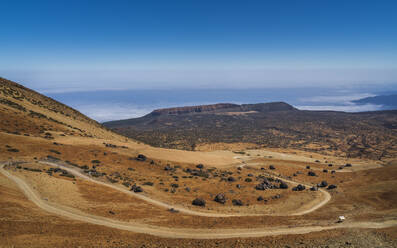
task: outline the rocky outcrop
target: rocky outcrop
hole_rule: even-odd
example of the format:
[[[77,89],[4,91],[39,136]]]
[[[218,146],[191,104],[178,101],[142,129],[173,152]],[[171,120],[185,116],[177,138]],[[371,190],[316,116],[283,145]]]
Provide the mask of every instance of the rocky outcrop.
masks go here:
[[[191,106],[181,107],[171,108],[167,108],[155,110],[154,111],[149,114],[155,116],[162,115],[177,115],[193,113],[209,112],[223,109],[238,108],[240,107],[240,105],[227,103],[221,103],[217,104],[205,105]]]

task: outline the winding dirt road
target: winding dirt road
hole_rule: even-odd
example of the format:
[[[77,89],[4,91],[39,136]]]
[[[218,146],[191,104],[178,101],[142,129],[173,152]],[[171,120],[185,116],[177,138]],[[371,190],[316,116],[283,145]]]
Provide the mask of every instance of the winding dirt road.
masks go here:
[[[218,239],[242,237],[257,237],[292,234],[302,234],[319,231],[341,228],[384,228],[397,226],[397,220],[395,219],[382,222],[364,222],[346,223],[328,226],[314,226],[292,227],[284,226],[268,228],[226,229],[192,229],[170,228],[147,225],[141,223],[129,222],[123,222],[111,219],[84,213],[78,210],[72,209],[67,210],[57,207],[51,205],[47,202],[41,199],[25,181],[4,169],[5,164],[0,164],[0,172],[12,181],[16,183],[29,200],[30,200],[40,208],[50,213],[71,219],[118,229],[123,230],[169,238],[211,239]],[[86,179],[91,180],[96,183],[103,183],[91,179],[85,175],[81,175]],[[81,174],[69,168],[75,175]],[[155,201],[163,207],[164,203]],[[168,208],[171,205],[165,204]],[[120,190],[116,186],[115,189]],[[153,201],[153,199],[147,198]]]
[[[44,164],[45,164],[57,167],[66,170],[72,174],[78,177],[82,178],[91,182],[99,184],[122,192],[128,194],[145,201],[156,206],[168,209],[174,208],[173,209],[186,214],[199,216],[210,217],[231,217],[254,216],[262,216],[266,215],[279,216],[294,216],[307,214],[316,210],[320,208],[326,204],[331,200],[331,195],[326,191],[320,188],[319,190],[323,195],[323,199],[317,204],[313,206],[308,209],[301,210],[297,212],[290,214],[246,214],[240,213],[230,214],[212,213],[188,209],[181,206],[173,205],[154,199],[144,195],[133,192],[109,183],[96,180],[83,174],[79,170],[72,168],[68,167],[58,163],[43,161],[38,162]],[[273,176],[274,177],[294,185],[300,184],[299,183],[279,177]],[[308,187],[312,187],[306,184],[300,183]]]

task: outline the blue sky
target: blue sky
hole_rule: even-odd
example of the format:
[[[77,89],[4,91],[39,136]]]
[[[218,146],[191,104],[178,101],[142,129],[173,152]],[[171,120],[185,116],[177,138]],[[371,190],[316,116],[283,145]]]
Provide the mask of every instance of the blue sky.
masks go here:
[[[65,91],[102,89],[217,88],[264,88],[273,87],[344,86],[354,87],[361,84],[396,84],[397,77],[397,1],[334,1],[281,0],[277,1],[205,1],[179,0],[171,1],[35,1],[1,0],[0,5],[0,76],[21,82],[30,87],[44,91]]]

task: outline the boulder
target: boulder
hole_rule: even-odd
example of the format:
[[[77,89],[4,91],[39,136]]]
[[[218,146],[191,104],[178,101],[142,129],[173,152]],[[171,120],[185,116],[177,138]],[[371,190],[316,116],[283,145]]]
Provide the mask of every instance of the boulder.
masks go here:
[[[216,195],[214,199],[214,201],[218,202],[219,203],[224,204],[226,201],[227,200],[225,195],[222,193],[220,193]]]
[[[317,185],[319,186],[317,187],[327,187],[328,185],[329,184],[325,181],[323,181]]]
[[[288,189],[288,187],[287,183],[283,182],[280,182],[279,188],[282,189]]]
[[[232,202],[233,205],[236,206],[243,206],[243,204],[241,200],[237,199],[233,199]]]
[[[200,198],[197,198],[192,201],[192,205],[199,206],[200,206],[204,207],[206,203],[204,199]]]
[[[255,187],[256,190],[263,190],[267,189],[267,186],[265,184],[261,183],[262,184],[257,184]]]
[[[227,181],[231,182],[235,182],[237,180],[233,177],[229,177],[228,176]]]
[[[136,158],[137,161],[146,161],[147,157],[146,156],[142,154],[138,154]]]
[[[316,176],[315,172],[311,171],[309,171],[308,174],[308,176]]]
[[[302,191],[306,189],[307,188],[303,185],[300,184],[298,185],[297,186],[292,188],[293,191]]]
[[[132,191],[136,193],[144,192],[143,191],[143,189],[141,187],[134,184],[131,188],[131,192]]]
[[[337,188],[337,186],[332,184],[330,185],[329,185],[327,189],[329,190]]]
[[[318,188],[315,186],[314,186],[309,189],[312,191],[318,191]]]

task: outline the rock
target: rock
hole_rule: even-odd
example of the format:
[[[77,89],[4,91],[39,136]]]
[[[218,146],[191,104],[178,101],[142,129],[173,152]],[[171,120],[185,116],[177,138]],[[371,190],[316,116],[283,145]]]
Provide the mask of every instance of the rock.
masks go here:
[[[351,167],[353,166],[349,163],[345,164],[345,167]]]
[[[274,170],[275,168],[272,164],[271,166],[270,164],[269,169]]]
[[[235,186],[239,189],[241,189],[241,186],[242,185],[238,184]]]
[[[253,177],[254,175],[250,173],[251,174],[246,175],[249,177]]]
[[[310,166],[306,166],[306,169],[310,169],[311,167]]]
[[[228,176],[227,181],[231,182],[235,182],[237,180],[233,177],[229,177]]]
[[[261,184],[257,184],[255,187],[256,190],[264,190],[268,187],[264,184],[262,182]]]
[[[328,185],[329,184],[325,181],[323,181],[317,185],[319,186],[317,187],[327,187]]]
[[[232,202],[233,205],[236,206],[243,206],[243,205],[242,201],[237,199],[233,199]]]
[[[110,214],[115,215],[115,212],[114,212],[110,210],[109,213]]]
[[[332,167],[334,165],[332,164],[328,164],[329,167]]]
[[[242,167],[237,167],[237,170],[241,171],[242,169]]]
[[[167,210],[170,212],[173,213],[177,213],[180,211],[173,209],[175,208],[171,208]]]
[[[219,203],[224,204],[226,201],[227,200],[225,195],[222,193],[220,193],[216,195],[214,199],[214,201],[218,202]]]
[[[282,189],[288,189],[288,187],[287,183],[283,182],[280,182],[279,188]]]
[[[169,166],[171,165],[166,165],[164,168],[165,171],[170,171],[173,169]]]
[[[206,204],[205,200],[201,198],[197,198],[192,201],[192,205],[199,206],[200,206],[204,207]]]
[[[142,154],[138,154],[138,156],[136,158],[137,161],[146,161],[147,157],[146,156]]]
[[[281,198],[281,195],[279,194],[276,195],[271,198],[273,199],[277,199]]]
[[[336,172],[337,171],[333,170],[332,169],[331,174],[335,174]]]
[[[128,188],[129,187],[132,185],[128,182],[124,182],[121,184]]]
[[[309,171],[308,174],[308,176],[316,176],[315,172],[311,171]]]
[[[204,167],[204,165],[203,164],[200,164],[196,165],[196,168],[201,169],[205,168]]]
[[[257,201],[263,201],[265,199],[261,196],[260,195],[257,199]]]
[[[309,189],[312,191],[318,191],[318,188],[314,186]]]
[[[328,170],[327,169],[323,169],[324,174],[325,173],[328,173]]]
[[[187,188],[186,186],[185,191],[190,192],[191,190],[188,186]]]
[[[132,191],[136,193],[144,192],[143,191],[143,189],[141,187],[134,184],[131,188],[131,192]]]
[[[330,185],[329,185],[327,189],[329,190],[337,188],[337,186],[332,184]]]
[[[251,178],[247,178],[246,177],[245,182],[252,182],[252,179]]]
[[[303,185],[300,184],[298,185],[297,186],[292,188],[293,191],[302,191],[306,189],[307,188]]]

